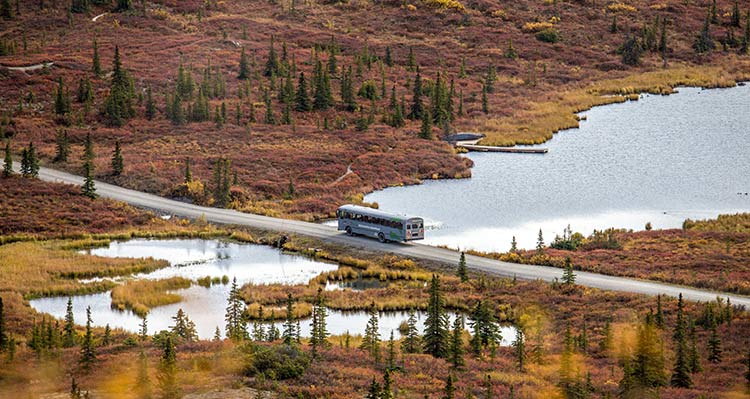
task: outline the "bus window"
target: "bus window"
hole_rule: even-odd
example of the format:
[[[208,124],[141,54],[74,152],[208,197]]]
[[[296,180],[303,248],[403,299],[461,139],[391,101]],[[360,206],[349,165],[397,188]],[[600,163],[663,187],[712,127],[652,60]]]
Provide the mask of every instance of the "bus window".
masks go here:
[[[406,229],[409,230],[411,230],[411,225],[409,224],[408,223]]]

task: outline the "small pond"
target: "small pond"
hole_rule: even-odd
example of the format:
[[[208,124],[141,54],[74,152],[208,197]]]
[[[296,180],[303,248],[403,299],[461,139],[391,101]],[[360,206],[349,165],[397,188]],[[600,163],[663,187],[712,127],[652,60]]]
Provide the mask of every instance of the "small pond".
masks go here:
[[[170,266],[150,273],[135,275],[127,278],[146,279],[160,279],[178,276],[195,280],[208,276],[215,278],[226,276],[231,280],[236,277],[240,286],[247,283],[262,284],[303,284],[323,272],[337,269],[338,265],[316,261],[305,257],[283,252],[271,247],[218,240],[191,239],[157,240],[137,239],[125,242],[112,242],[109,246],[82,251],[95,256],[136,258],[151,257],[170,261]],[[208,288],[195,284],[189,288],[173,291],[183,297],[182,302],[154,308],[148,314],[148,330],[152,333],[167,329],[172,325],[172,318],[181,307],[195,323],[199,338],[212,339],[217,325],[223,334],[225,324],[224,317],[231,284],[214,284]],[[129,311],[112,310],[110,292],[72,297],[75,321],[82,325],[85,320],[87,306],[91,307],[93,324],[137,332],[142,318]],[[327,321],[329,333],[336,335],[348,332],[353,335],[363,333],[369,317],[368,312],[344,312],[329,309]],[[50,297],[31,300],[30,305],[38,311],[50,314],[57,318],[63,318],[66,310],[67,297]],[[396,338],[400,337],[398,326],[409,317],[407,312],[380,312],[379,328],[383,340],[387,339],[393,329]],[[346,282],[331,282],[325,289],[350,289],[361,290],[379,287],[381,282],[370,279],[359,279]],[[503,345],[507,345],[515,338],[515,328],[503,325]],[[302,319],[300,323],[303,337],[309,335],[309,319]],[[419,329],[423,328],[424,314],[418,311]],[[280,329],[282,323],[275,323]]]

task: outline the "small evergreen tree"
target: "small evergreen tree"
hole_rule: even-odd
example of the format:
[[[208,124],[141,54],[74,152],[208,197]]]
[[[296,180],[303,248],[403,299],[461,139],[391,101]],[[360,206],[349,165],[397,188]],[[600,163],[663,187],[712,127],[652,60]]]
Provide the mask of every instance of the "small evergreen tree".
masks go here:
[[[433,140],[432,127],[432,117],[429,110],[422,111],[422,122],[419,134],[419,138],[427,140]]]
[[[429,293],[429,298],[425,323],[425,330],[423,336],[424,352],[438,358],[446,358],[448,354],[449,321],[444,309],[444,300],[440,288],[440,280],[438,275],[433,274],[430,284]]]
[[[161,393],[161,398],[166,399],[177,399],[181,397],[181,392],[180,387],[177,381],[177,368],[176,349],[174,340],[171,334],[167,334],[163,341],[163,351],[158,370],[158,374],[157,376]]]
[[[456,316],[454,321],[449,344],[449,360],[453,367],[457,369],[463,367],[465,364],[464,358],[463,337],[463,324],[460,316]]]
[[[296,325],[294,321],[294,316],[293,312],[294,300],[291,293],[288,293],[286,304],[286,315],[284,325],[284,329],[282,335],[284,344],[288,345],[292,345],[297,342],[296,338],[297,332]]]
[[[71,0],[71,5],[69,9],[70,13],[85,13],[89,11],[90,9],[90,0]]]
[[[153,120],[157,112],[156,105],[153,98],[152,89],[150,85],[146,88],[146,98],[145,111],[145,115],[148,120]]]
[[[461,281],[462,282],[467,282],[468,280],[468,275],[465,254],[466,253],[462,251],[460,254],[460,257],[457,270],[457,274]]]
[[[184,175],[184,183],[189,183],[193,182],[192,175],[190,164],[190,157],[185,158]]]
[[[10,0],[1,0],[0,3],[0,17],[1,17],[7,20],[13,19],[14,15],[13,14],[13,9],[10,3]]]
[[[393,330],[391,330],[390,337],[388,343],[387,366],[387,370],[392,370],[396,369],[397,354],[396,353],[396,347]]]
[[[364,397],[367,399],[381,399],[382,395],[382,389],[380,385],[376,380],[374,376],[368,390],[368,394]]]
[[[690,374],[690,368],[688,356],[687,339],[687,334],[684,313],[684,305],[681,292],[678,301],[677,320],[674,333],[674,342],[676,346],[675,351],[675,362],[670,383],[672,387],[689,388],[692,386],[692,380]],[[658,325],[658,317],[657,319],[657,327]]]
[[[454,399],[455,397],[455,390],[456,392],[455,383],[455,378],[453,374],[449,374],[446,380],[446,382],[442,399]]]
[[[537,241],[536,250],[537,254],[543,254],[544,252],[545,245],[542,230],[540,229],[538,234]]]
[[[487,92],[488,94],[488,89],[486,85],[484,83],[482,86],[482,93],[481,91],[482,96],[482,100],[481,104],[482,106],[482,111],[484,114],[488,114],[489,112],[488,97]]]
[[[710,15],[706,19],[702,28],[700,32],[696,38],[693,44],[693,48],[697,54],[701,54],[705,53],[710,52],[715,48],[715,44],[711,36],[710,31],[710,27],[711,19],[710,21]]]
[[[245,311],[245,306],[235,277],[233,280],[228,300],[228,304],[225,315],[226,327],[225,329],[227,338],[229,338],[234,341],[243,341],[247,336],[247,329],[246,320],[244,315]]]
[[[96,193],[95,183],[93,177],[93,166],[91,161],[86,161],[84,165],[84,183],[82,187],[82,191],[83,195],[93,199],[97,198],[98,196]]]
[[[514,236],[512,236],[511,245],[509,252],[512,253],[517,253],[518,251],[516,237]]]
[[[132,101],[134,94],[133,83],[127,72],[122,66],[120,58],[119,47],[115,46],[112,77],[110,87],[110,93],[104,104],[104,115],[107,122],[113,126],[123,126],[134,114]]]
[[[295,98],[295,110],[301,112],[307,112],[312,110],[312,105],[308,93],[307,83],[305,77],[304,72],[300,72],[296,95]]]
[[[246,53],[244,47],[242,47],[239,63],[239,70],[238,79],[245,80],[250,78],[250,68]]]
[[[98,50],[98,43],[95,37],[92,44],[93,49],[92,62],[92,71],[96,77],[100,77],[102,74],[101,63]]]
[[[622,63],[626,65],[635,66],[640,64],[640,58],[643,52],[643,48],[638,38],[632,35],[628,35],[622,45],[618,48],[617,52],[621,55]]]
[[[409,316],[407,320],[407,330],[403,339],[401,347],[402,352],[407,353],[420,353],[421,344],[419,335],[417,327],[417,320],[415,312],[413,308],[409,312]]]
[[[11,143],[10,139],[7,139],[4,153],[3,172],[2,171],[3,177],[10,177],[13,173],[13,161],[12,156]]]
[[[414,120],[423,120],[425,111],[422,99],[423,90],[422,85],[420,71],[419,73],[418,69],[414,79],[413,88],[413,93],[411,109],[408,118]]]
[[[62,77],[58,77],[58,85],[57,89],[55,93],[55,102],[54,106],[56,115],[63,120],[65,120],[70,112],[71,108],[69,95],[64,83]]]
[[[75,327],[73,311],[72,299],[73,298],[69,297],[67,302],[66,309],[66,313],[64,318],[63,335],[63,347],[67,348],[75,346]]]
[[[509,39],[508,41],[508,45],[504,54],[506,58],[511,59],[516,59],[518,58],[518,54],[513,45],[512,40],[513,39]]]
[[[123,12],[131,10],[133,7],[132,0],[117,0],[116,6],[114,11],[117,12]]]
[[[708,360],[713,363],[720,363],[722,360],[722,355],[723,351],[722,347],[722,343],[717,331],[717,327],[715,323],[711,326],[711,334],[708,341]]]
[[[66,131],[61,129],[62,130],[58,130],[56,137],[56,153],[53,162],[67,162],[70,151],[69,139]]]
[[[374,302],[370,305],[370,317],[367,324],[360,348],[361,349],[368,351],[375,362],[379,364],[380,358],[380,336],[378,324],[378,310]]]
[[[517,370],[522,373],[525,372],[526,357],[525,340],[522,328],[517,327],[515,340],[513,342],[513,347],[515,355]]]
[[[121,152],[121,148],[119,140],[116,140],[115,145],[115,149],[114,149],[111,161],[112,173],[115,176],[120,176],[123,172],[124,166],[124,162],[123,157]]]
[[[566,257],[565,259],[563,276],[562,277],[562,283],[567,286],[574,286],[576,278],[573,267],[572,262],[570,257]]]
[[[83,368],[87,370],[91,367],[96,359],[96,355],[93,338],[92,322],[91,315],[91,309],[89,305],[86,312],[87,316],[86,328],[81,347],[81,357],[79,361]]]
[[[264,76],[270,77],[274,75],[281,75],[282,67],[276,52],[274,43],[275,39],[272,35],[270,45],[268,56],[264,72]]]
[[[748,11],[746,18],[744,32],[741,40],[740,53],[743,54],[748,54],[750,46],[750,11]]]

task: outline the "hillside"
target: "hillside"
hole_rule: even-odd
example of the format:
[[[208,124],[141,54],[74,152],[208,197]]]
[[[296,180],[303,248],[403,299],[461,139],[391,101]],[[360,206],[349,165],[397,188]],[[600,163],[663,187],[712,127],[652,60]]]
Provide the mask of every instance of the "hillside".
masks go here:
[[[438,138],[448,131],[482,131],[488,144],[541,143],[556,130],[577,125],[574,112],[602,103],[627,100],[639,91],[667,92],[678,83],[720,87],[747,77],[750,58],[742,53],[748,4],[739,4],[739,15],[730,1],[708,2],[490,1],[334,2],[265,2],[233,1],[136,1],[130,11],[113,12],[111,6],[92,5],[87,12],[69,14],[63,2],[19,2],[12,19],[1,20],[0,65],[17,67],[52,62],[51,67],[25,71],[0,68],[2,128],[16,154],[33,140],[44,163],[52,163],[63,131],[71,149],[67,162],[55,162],[54,167],[82,173],[81,153],[86,134],[93,137],[95,176],[131,188],[260,213],[307,218],[327,217],[340,203],[361,201],[362,194],[385,186],[416,183],[423,179],[469,177],[471,164]],[[103,115],[112,79],[114,48],[118,46],[122,65],[131,80],[132,114],[117,120]],[[423,109],[431,111],[431,127],[407,118],[412,112],[417,69],[421,79]],[[717,16],[708,27],[715,50],[699,54],[692,47],[707,18]],[[643,52],[636,65],[626,65],[618,49],[630,37]],[[116,140],[120,142],[124,159],[124,173],[113,177],[109,164]],[[299,73],[305,74],[310,111],[299,111]],[[187,157],[194,182],[182,186]],[[99,76],[93,72],[94,40],[101,69]],[[244,50],[247,79],[238,79]],[[223,157],[232,164],[225,168],[216,164]]]

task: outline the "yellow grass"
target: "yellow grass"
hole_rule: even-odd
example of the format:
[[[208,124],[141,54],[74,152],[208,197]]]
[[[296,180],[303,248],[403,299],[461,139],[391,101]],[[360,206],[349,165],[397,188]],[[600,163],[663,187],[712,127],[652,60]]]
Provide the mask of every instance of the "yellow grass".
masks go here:
[[[0,246],[0,291],[16,291],[27,297],[79,294],[104,291],[112,287],[113,283],[106,281],[82,284],[78,279],[119,276],[147,272],[168,266],[168,262],[162,260],[109,258],[90,256],[59,248],[71,244],[57,241],[47,243],[29,242],[19,242]]]
[[[172,293],[167,291],[169,291],[191,287],[191,280],[180,277],[171,277],[173,278],[158,280],[137,280],[129,281],[125,284],[114,287],[111,294],[112,300],[112,306],[120,310],[129,309],[141,317],[145,316],[153,307],[166,305],[180,302],[183,299],[177,294]]]
[[[545,99],[541,101],[531,100],[511,116],[498,118],[489,118],[478,122],[477,130],[487,135],[482,144],[503,146],[540,144],[552,138],[553,134],[561,130],[579,127],[579,119],[576,114],[596,106],[626,101],[630,99],[637,99],[639,93],[666,94],[672,93],[676,86],[692,86],[713,88],[734,86],[738,80],[750,80],[750,72],[739,63],[732,68],[711,66],[697,67],[675,66],[669,68],[631,75],[623,78],[600,81],[581,88],[546,94]]]

